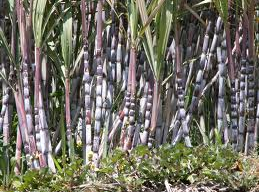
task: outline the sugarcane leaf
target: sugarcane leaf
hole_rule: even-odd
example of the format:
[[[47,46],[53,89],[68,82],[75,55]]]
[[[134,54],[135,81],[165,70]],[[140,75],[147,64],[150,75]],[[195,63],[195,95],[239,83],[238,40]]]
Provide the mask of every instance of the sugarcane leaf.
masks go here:
[[[147,8],[147,12],[149,16],[155,9],[157,4],[157,0],[154,0],[150,2]]]
[[[201,2],[194,5],[193,7],[197,7],[205,4],[212,3],[212,0],[205,0]]]
[[[49,39],[49,38],[53,32],[53,30],[59,23],[61,19],[64,19],[64,17],[67,12],[70,8],[65,8],[67,9],[64,9],[60,15],[56,18],[55,17],[54,23],[48,28],[49,29],[44,31],[46,31],[43,36],[44,36],[43,40],[42,45],[45,45],[46,43]],[[49,21],[48,24],[50,23]]]
[[[137,32],[138,18],[138,9],[136,4],[134,0],[128,0],[128,5],[129,21],[131,33],[131,41],[132,43],[136,41],[135,40],[137,36]]]
[[[156,64],[154,56],[154,52],[153,48],[152,37],[150,25],[147,25],[145,29],[145,34],[143,38],[143,46],[146,53],[147,58],[151,68],[154,74],[155,78],[159,77],[158,76],[157,72],[155,71],[156,67]],[[143,24],[147,23],[148,17],[146,8],[144,0],[136,0],[142,22],[142,24]]]
[[[47,14],[44,21],[42,28],[42,32],[44,35],[47,25],[48,24],[51,17],[57,9],[58,4],[60,4],[62,0],[59,0],[53,4],[50,10]],[[56,18],[55,19],[56,21]]]
[[[162,74],[162,72],[164,65],[164,60],[166,52],[167,44],[168,44],[169,36],[171,30],[172,20],[173,19],[171,11],[172,7],[170,1],[167,0],[161,11],[159,19],[159,21],[157,21],[157,30],[158,34],[155,36],[158,37],[157,44],[157,51],[156,49],[157,57],[157,63],[156,68],[158,79],[160,79]]]
[[[151,53],[152,54],[150,50],[150,48],[147,43],[147,39],[146,41],[145,36],[142,41],[142,44],[147,58],[148,62],[149,65],[153,74],[155,75],[155,69],[153,64],[151,63],[155,63],[154,58],[153,60],[154,56],[154,54],[152,57]]]
[[[73,75],[77,67],[78,67],[83,56],[84,51],[84,47],[83,49],[82,47],[77,57],[76,58],[76,59],[74,63],[73,68],[70,73],[71,77]]]
[[[185,3],[184,5],[185,9],[186,9],[194,16],[200,21],[203,25],[204,26],[206,27],[206,23],[205,22],[198,14],[198,13],[193,10],[189,5]]]
[[[194,119],[195,123],[196,121],[197,127],[198,127],[203,139],[203,144],[208,145],[209,143],[209,139],[207,135],[206,136],[206,132],[205,127],[200,125],[197,121],[197,120]]]
[[[222,145],[222,141],[220,131],[217,129],[213,130],[215,131],[215,137],[216,145]]]
[[[14,10],[15,1],[13,0],[8,0],[9,8],[10,12],[12,13]]]
[[[63,65],[59,55],[58,55],[56,50],[54,46],[54,42],[49,42],[47,46],[47,48],[46,53],[53,62],[54,67],[56,68],[59,74],[58,78],[59,76],[64,84],[65,82],[65,77],[63,72],[62,71],[61,66]]]
[[[0,28],[0,43],[1,47],[3,47],[7,54],[10,61],[15,65],[16,65],[15,59],[12,54],[11,51],[11,50],[7,42],[7,40],[1,27]]]
[[[72,136],[69,142],[70,142],[70,159],[72,163],[75,159],[75,150],[74,143],[74,139]]]
[[[162,6],[166,0],[161,0],[152,11],[148,18],[146,22],[143,26],[139,33],[140,38],[141,37],[145,31],[147,27],[147,25],[148,27],[156,15],[160,10],[162,7]],[[156,1],[151,1],[154,2]]]
[[[33,29],[35,41],[35,43],[37,47],[41,47],[43,32],[43,22],[44,16],[47,0],[35,0],[33,4],[33,10],[32,17],[33,25]]]
[[[224,23],[226,23],[228,19],[228,0],[216,0],[212,1],[214,2],[216,8],[219,13],[220,17],[222,18]]]
[[[164,64],[164,59],[168,42],[170,30],[171,30],[172,19],[173,17],[171,12],[172,8],[172,2],[167,0],[162,0],[158,1],[157,0],[155,6],[151,1],[151,5],[155,7],[154,11],[148,16],[144,0],[137,0],[137,2],[142,22],[143,26],[142,30],[140,31],[139,36],[142,36],[143,32],[145,35],[143,38],[143,46],[146,53],[149,64],[154,75],[157,80],[161,78],[162,73]],[[154,39],[152,37],[150,25],[154,18],[155,18]],[[151,43],[155,41],[155,44]]]
[[[62,169],[59,163],[55,157],[53,155],[52,158],[56,167],[57,167],[58,171],[58,172],[62,172]]]
[[[64,18],[62,25],[61,36],[61,46],[62,54],[64,62],[65,67],[68,71],[70,70],[72,55],[72,19],[72,12],[70,8],[65,15]]]
[[[161,84],[163,87],[173,76],[174,75],[176,74],[173,72],[165,78]]]
[[[115,10],[114,4],[114,0],[113,1],[109,0],[106,0],[106,1],[109,5],[117,17],[117,18],[121,18],[120,17],[121,14],[117,14],[119,13]]]

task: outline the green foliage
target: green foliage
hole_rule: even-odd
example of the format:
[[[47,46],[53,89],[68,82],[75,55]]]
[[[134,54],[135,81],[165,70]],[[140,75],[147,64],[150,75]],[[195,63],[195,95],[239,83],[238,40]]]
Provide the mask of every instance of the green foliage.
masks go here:
[[[80,166],[82,164],[82,160],[80,159],[76,159],[76,160],[69,164],[65,164],[63,168],[58,170],[58,174],[52,174],[48,169],[34,170],[29,170],[23,175],[17,177],[13,179],[12,185],[12,189],[10,190],[23,191],[63,191],[63,192],[67,191],[71,191],[73,186],[75,186],[83,182],[86,177],[87,172],[88,173],[84,167]]]
[[[63,57],[66,70],[69,70],[71,64],[72,48],[72,12],[70,8],[69,10],[65,15],[65,17],[63,23],[61,34],[61,39],[62,55]],[[65,76],[67,75],[65,71]]]
[[[111,156],[103,160],[102,165],[103,168],[99,170],[100,175],[104,175],[106,180],[116,181],[129,190],[130,189],[134,191],[138,189],[142,186],[150,187],[155,186],[159,188],[163,187],[163,183],[167,178],[171,184],[180,183],[193,183],[203,181],[213,181],[227,185],[233,188],[248,188],[257,182],[248,175],[245,176],[241,170],[241,172],[232,170],[233,165],[238,161],[238,154],[234,153],[231,149],[213,146],[199,146],[192,149],[188,148],[181,144],[172,149],[168,144],[150,152],[146,146],[140,146],[133,150],[130,155],[119,150],[115,151]],[[244,167],[248,168],[250,165],[244,163]]]
[[[12,64],[16,64],[15,60],[12,54],[11,55],[11,50],[8,44],[7,40],[3,31],[1,27],[0,28],[0,46],[4,48],[5,52],[6,54],[7,52],[7,55]]]
[[[39,47],[41,46],[42,37],[44,32],[42,29],[43,29],[43,21],[44,17],[45,9],[47,2],[47,0],[35,0],[33,4],[33,23],[33,29],[34,33],[35,41],[36,46]]]
[[[220,15],[224,22],[224,23],[227,22],[228,16],[228,0],[214,0],[214,5],[215,3],[216,8],[218,11]]]
[[[82,166],[82,159],[76,158],[72,163],[65,163],[60,159],[55,160],[58,170],[57,174],[52,174],[48,169],[36,170],[28,170],[25,174],[11,179],[11,190],[22,191],[71,191],[86,185],[90,188],[101,189],[104,185],[108,185],[113,189],[110,191],[138,191],[144,188],[164,190],[164,181],[168,180],[170,184],[184,183],[185,184],[191,184],[203,181],[213,181],[229,187],[233,189],[241,189],[246,191],[257,183],[259,179],[255,174],[251,173],[252,169],[256,169],[255,159],[245,158],[240,156],[229,148],[221,146],[200,146],[193,148],[186,148],[182,143],[173,148],[169,145],[165,145],[157,149],[150,151],[147,146],[139,146],[129,153],[118,149],[114,150],[112,154],[103,159],[101,163],[101,167],[94,175],[90,164],[86,167]]]
[[[128,0],[128,7],[129,21],[131,33],[131,41],[133,44],[136,39],[137,35],[138,16],[138,12],[137,5],[134,0]]]

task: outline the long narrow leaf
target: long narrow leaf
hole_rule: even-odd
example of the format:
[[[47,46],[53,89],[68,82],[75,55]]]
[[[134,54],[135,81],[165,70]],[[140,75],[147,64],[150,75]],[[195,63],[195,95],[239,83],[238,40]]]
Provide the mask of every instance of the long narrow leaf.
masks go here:
[[[161,75],[164,64],[164,60],[170,32],[171,30],[172,21],[173,19],[171,11],[172,9],[171,2],[167,0],[166,0],[166,4],[164,4],[162,11],[161,9],[161,14],[157,27],[157,31],[159,31],[159,34],[157,35],[158,39],[157,44],[157,61],[156,70],[158,74],[158,79],[160,79],[162,74]]]
[[[11,50],[7,42],[7,40],[1,27],[0,28],[0,42],[1,48],[2,46],[5,50],[11,62],[15,65],[16,65],[15,59],[14,58],[11,52]]]
[[[64,61],[65,66],[68,71],[71,65],[72,49],[72,12],[70,8],[67,13],[65,15],[62,28],[61,35],[61,42],[62,54]]]
[[[145,30],[144,43],[144,47],[147,57],[148,60],[152,70],[153,70],[153,72],[156,79],[158,76],[157,72],[153,69],[157,68],[155,66],[155,61],[153,48],[152,37],[150,26],[148,25]],[[137,3],[141,18],[143,24],[146,24],[148,19],[148,17],[145,2],[144,0],[136,0]]]
[[[43,25],[42,27],[43,22],[45,9],[47,1],[48,0],[35,0],[33,4],[33,18],[32,16],[33,22],[33,29],[35,41],[35,43],[37,47],[41,47],[43,31],[42,29]]]

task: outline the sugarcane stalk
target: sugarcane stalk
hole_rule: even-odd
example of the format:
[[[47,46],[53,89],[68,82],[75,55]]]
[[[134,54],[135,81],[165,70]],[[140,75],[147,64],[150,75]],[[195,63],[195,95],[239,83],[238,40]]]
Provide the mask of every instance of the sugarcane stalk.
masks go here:
[[[204,78],[204,71],[206,67],[207,53],[208,51],[210,38],[209,34],[211,30],[212,23],[213,22],[209,21],[207,26],[203,43],[202,51],[200,61],[199,69],[196,77],[195,88],[194,88],[192,100],[189,108],[187,118],[188,124],[190,123],[192,118],[192,114],[195,108],[197,107],[200,94],[202,90],[202,85]],[[217,40],[216,38],[216,36],[214,41]],[[213,35],[215,36],[217,35]]]
[[[2,106],[0,114],[0,134],[3,130],[3,156],[5,164],[5,168],[3,168],[3,170],[7,176],[10,174],[10,161],[9,157],[10,143],[10,109],[9,100],[10,102],[11,89],[7,82],[2,77],[2,93],[3,91],[2,98]],[[11,74],[12,73],[11,69],[8,77],[8,64],[7,64],[3,53],[4,53],[2,48],[0,48],[1,53],[0,54],[0,58],[1,74],[3,74],[7,79],[7,76],[10,84],[11,80]],[[4,20],[3,22],[1,18],[0,21],[0,25],[2,29],[3,31],[5,26]]]
[[[96,99],[95,120],[94,130],[93,147],[93,162],[96,168],[97,167],[99,166],[99,156],[98,154],[100,142],[101,121],[102,115],[102,107],[103,103],[102,98],[102,84],[103,76],[102,55],[102,30],[103,26],[102,15],[102,10],[103,4],[102,0],[98,0],[97,9],[97,40],[96,57],[97,69],[96,73],[97,77],[96,84]]]
[[[69,157],[73,159],[73,153],[72,155],[73,147],[73,140],[71,126],[71,119],[70,102],[70,82],[69,73],[70,72],[66,71],[65,80],[65,110],[66,128],[66,132],[68,147],[69,153]]]
[[[254,92],[255,94],[254,87],[254,63],[253,59],[252,59],[247,62],[248,67],[247,68],[248,87],[247,100],[247,105],[248,103],[247,110],[247,128],[245,146],[245,153],[246,155],[251,153],[253,151],[254,145],[254,133],[255,129],[254,114],[255,110],[254,109]]]
[[[3,93],[2,106],[0,114],[0,132],[4,131],[3,130],[4,118],[7,111],[7,115],[8,113],[8,104],[10,96],[11,88],[9,87],[4,83],[3,82],[2,87]]]
[[[193,23],[191,23],[189,27],[188,34],[186,53],[186,58],[187,62],[189,62],[188,59],[189,61],[192,57],[194,53],[193,49],[192,48],[192,44],[194,33],[194,31],[195,27]],[[188,76],[186,82],[185,91],[185,95],[187,92],[188,88],[191,81],[194,68],[194,61],[190,61],[189,66]]]
[[[126,48],[126,54],[124,60],[124,64],[126,65],[125,70],[126,74],[127,86],[124,87],[127,88],[125,95],[125,103],[123,111],[123,119],[121,132],[120,139],[120,146],[123,147],[124,147],[126,136],[127,133],[126,132],[128,124],[129,112],[130,105],[131,87],[132,81],[131,83],[132,75],[132,65],[127,64],[131,61],[129,61],[130,56],[130,27],[128,27],[127,35],[128,35],[127,43]]]
[[[56,170],[52,156],[52,147],[50,137],[50,135],[47,122],[45,110],[44,111],[43,97],[41,89],[41,85],[40,84],[39,101],[39,124],[41,141],[42,157],[45,160],[43,160],[53,173],[57,172],[56,171]]]
[[[19,126],[21,134],[22,141],[24,146],[24,150],[26,157],[26,159],[27,165],[30,169],[32,165],[31,162],[32,157],[30,151],[30,146],[28,130],[26,118],[26,114],[24,108],[24,103],[23,99],[21,95],[21,90],[19,86],[20,85],[16,85],[16,90],[14,90],[14,94],[17,111],[18,116]]]
[[[105,101],[106,105],[106,110],[104,124],[104,130],[103,132],[101,146],[99,150],[99,158],[104,157],[104,159],[107,155],[108,151],[108,134],[110,129],[111,123],[110,125],[111,117],[111,111],[112,103],[114,88],[111,81],[108,84],[107,97]]]
[[[39,107],[39,97],[41,73],[41,49],[36,47],[35,48],[35,62],[36,70],[35,68],[34,93],[34,110],[35,126],[36,140],[37,148],[39,152],[40,158],[40,165],[41,167],[45,167],[47,166],[47,162],[45,160],[42,155],[42,144],[41,138],[42,140],[40,133],[40,126]]]
[[[238,116],[239,98],[239,80],[237,77],[237,72],[235,68],[235,70],[235,77],[234,82],[232,79],[231,86],[231,123],[232,139],[231,137],[233,148],[236,152],[237,150],[238,144]],[[235,67],[236,68],[240,66],[237,65],[240,63],[240,52],[241,54],[239,40],[240,39],[239,34],[238,25],[239,23],[237,18],[236,20],[236,25],[235,40],[235,44],[233,49],[235,49],[234,54],[232,51],[232,54],[234,58]]]
[[[32,115],[30,100],[29,91],[30,91],[28,75],[29,75],[28,71],[28,67],[29,55],[28,39],[26,35],[26,27],[25,12],[23,4],[20,0],[16,0],[16,7],[19,29],[21,37],[20,39],[21,43],[22,63],[22,71],[23,77],[22,79],[23,91],[21,91],[20,96],[23,97],[24,101],[25,102],[21,102],[21,104],[24,108],[26,121],[26,125],[28,130],[29,144],[30,148],[30,152],[33,157],[33,167],[35,168],[39,168],[37,156],[37,152],[35,139],[34,134],[34,129]],[[21,115],[23,115],[23,112],[21,112]]]
[[[119,33],[119,38],[117,50],[116,55],[116,81],[118,85],[121,82],[123,74],[122,76],[121,72],[122,74],[122,35],[120,30]],[[120,112],[119,114],[113,122],[112,129],[111,127],[110,133],[108,137],[108,141],[112,141],[111,140],[115,133],[122,125],[122,123],[124,116],[123,112]],[[120,19],[120,28],[122,28],[122,19]],[[126,81],[125,79],[123,82]],[[124,72],[125,74],[125,71]],[[123,90],[123,87],[122,88]]]
[[[157,103],[159,103],[158,110],[157,122],[155,134],[155,146],[158,147],[162,144],[162,138],[163,134],[162,136],[163,130],[163,121],[162,116],[163,118],[162,102],[161,98],[158,99],[161,100]]]
[[[22,71],[23,77],[23,84],[24,104],[25,110],[29,136],[31,152],[34,155],[32,156],[36,156],[37,152],[35,137],[34,136],[35,132],[33,122],[31,105],[30,100],[30,92],[29,81],[28,74],[29,76],[28,69],[28,65],[24,60],[23,65],[23,73]],[[34,168],[39,168],[39,162],[37,158],[34,158],[33,161]]]
[[[175,23],[175,41],[176,69],[176,75],[177,81],[176,79],[177,89],[178,100],[177,107],[178,105],[179,114],[181,125],[182,126],[180,130],[179,128],[176,138],[181,138],[183,135],[185,144],[188,147],[192,147],[189,135],[189,130],[186,119],[186,113],[184,103],[184,85],[182,75],[183,75],[182,70],[180,58],[181,58],[180,55],[179,38],[179,24],[177,20]],[[176,139],[173,143],[174,146],[179,140]]]
[[[161,101],[160,100],[160,94],[161,90],[160,86],[162,86],[159,84],[161,83],[156,80],[155,79],[154,85],[153,100],[151,116],[150,131],[149,139],[148,144],[149,147],[153,147],[152,146],[155,140],[155,133],[157,125],[157,121],[158,113],[159,106]]]
[[[114,82],[116,81],[116,64],[117,66],[116,61],[116,42],[117,44],[116,40],[117,42],[115,35],[116,34],[112,34],[111,49],[111,57],[110,66],[111,72],[110,70],[111,74],[111,81]]]
[[[255,119],[255,110],[254,106],[255,102],[255,94],[254,67],[254,63],[255,57],[254,59],[255,54],[254,37],[254,32],[255,32],[254,28],[254,24],[253,22],[249,22],[248,25],[248,57],[249,57],[247,69],[247,77],[248,85],[247,83],[248,88],[247,93],[247,105],[247,128],[245,146],[245,153],[246,155],[251,153],[254,149],[254,145]],[[253,21],[254,20],[255,8],[255,1],[251,0],[249,5],[247,9],[248,15],[248,19],[249,21]]]
[[[217,113],[217,125],[219,133],[223,132],[224,130],[224,143],[226,144],[228,141],[227,133],[226,131],[227,127],[225,127],[225,122],[224,122],[226,114],[225,99],[225,85],[226,67],[226,63],[225,65],[226,59],[226,39],[225,34],[223,34],[222,39],[222,41],[218,43],[217,52],[217,56],[219,75],[219,85],[218,94]]]
[[[124,150],[130,150],[132,147],[132,143],[134,135],[135,129],[135,103],[136,85],[136,55],[136,48],[132,45],[131,44],[130,57],[130,62],[129,64],[131,68],[131,76],[130,81],[131,79],[130,90],[130,95],[131,93],[130,99],[129,118],[129,123],[127,135],[126,141],[124,144]]]
[[[112,77],[111,73],[108,72],[110,67],[109,68],[107,61],[108,63],[107,59],[108,58],[104,59],[103,64],[103,70],[102,87],[102,102],[103,100],[102,109],[102,118],[104,121],[107,107],[106,98],[107,98],[108,82],[108,78],[111,82],[112,81]]]
[[[3,130],[3,127],[4,117],[6,113],[8,106],[7,106],[8,104],[10,89],[6,83],[4,82],[2,76],[1,79],[3,81],[2,86],[3,95],[2,100],[2,106],[0,114],[0,134]],[[4,60],[4,56],[2,46],[0,49],[0,61],[1,73],[6,76],[7,72],[6,70],[6,66]],[[3,31],[4,31],[4,22],[2,18],[0,18],[0,26]],[[5,17],[1,15],[0,15],[0,17]]]
[[[238,143],[237,149],[238,151],[242,151],[244,146],[244,139],[245,121],[245,83],[246,69],[245,64],[246,66],[246,60],[242,58],[241,63],[240,86],[240,92],[239,97],[240,95],[239,102],[239,116],[238,133]]]
[[[15,175],[19,175],[21,172],[21,164],[22,150],[21,152],[22,148],[22,138],[20,128],[21,127],[17,126],[16,144],[15,157],[15,165],[14,169]]]
[[[116,56],[116,79],[117,85],[121,83],[122,79],[122,37],[123,39],[122,34],[121,29],[122,31],[123,23],[122,18],[120,18],[119,30],[118,41]]]
[[[4,155],[5,160],[6,164],[6,168],[5,170],[8,176],[10,173],[10,147],[10,127],[12,118],[12,112],[11,104],[10,106],[8,102],[8,104],[4,118],[3,129],[3,139]]]
[[[239,104],[239,113],[238,132],[238,142],[237,151],[243,151],[244,146],[244,142],[245,124],[245,109],[246,95],[245,91],[246,83],[245,81],[247,72],[246,67],[246,53],[247,45],[246,47],[247,39],[247,26],[245,16],[244,14],[242,22],[243,28],[242,47],[241,63],[240,78],[240,92],[239,97],[240,95]]]
[[[141,139],[141,143],[145,145],[147,145],[148,140],[149,136],[151,117],[152,103],[153,100],[152,89],[149,82],[148,81],[148,86],[147,101],[145,114],[144,127],[144,131]]]
[[[85,1],[81,1],[82,21],[83,40],[84,52],[84,73],[83,77],[84,91],[84,101],[85,121],[84,119],[85,125],[85,138],[83,141],[83,153],[84,163],[87,164],[89,163],[89,157],[88,157],[92,150],[92,139],[91,118],[91,80],[89,64],[88,35],[89,34],[88,29],[89,22],[86,18],[86,6],[87,8],[89,7],[85,5]]]
[[[20,8],[19,13],[20,11],[20,15],[19,26],[21,35],[22,53],[23,60],[22,61],[22,73],[23,77],[22,81],[23,87],[23,94],[25,111],[26,115],[27,125],[29,137],[30,147],[31,152],[35,157],[37,153],[36,144],[36,143],[34,135],[34,128],[32,114],[30,99],[30,93],[29,80],[28,75],[29,77],[28,67],[29,55],[28,50],[29,52],[28,45],[27,47],[28,40],[26,36],[25,15],[24,14],[22,2],[18,8]],[[33,164],[35,168],[39,168],[39,163],[37,158],[33,160]]]
[[[258,142],[259,124],[259,78],[256,82],[256,87],[255,87],[257,90],[257,97],[256,103],[257,101],[256,115],[255,132],[254,138],[255,146],[256,147],[258,147]],[[255,38],[256,52],[257,56],[259,52],[259,20],[259,5],[256,6],[255,23],[255,31],[256,33]],[[259,73],[259,69],[257,64],[255,70],[255,72],[256,77]],[[258,55],[256,58],[256,61],[258,64],[259,60]]]
[[[166,87],[167,89],[166,97],[165,102],[164,110],[163,114],[165,115],[164,122],[165,120],[164,126],[162,140],[162,144],[166,143],[168,137],[170,122],[172,114],[172,101],[173,87],[171,85],[172,81],[168,82]]]
[[[140,128],[143,127],[144,127],[145,114],[147,105],[147,101],[149,86],[148,82],[145,82],[145,85],[142,98],[140,99],[139,114],[138,119],[138,123],[137,123]],[[138,133],[141,134],[143,133]]]

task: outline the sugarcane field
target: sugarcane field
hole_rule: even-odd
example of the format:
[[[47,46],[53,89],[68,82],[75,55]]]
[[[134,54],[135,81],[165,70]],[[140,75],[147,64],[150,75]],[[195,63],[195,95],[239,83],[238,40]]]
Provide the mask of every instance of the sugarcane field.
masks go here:
[[[254,192],[259,192],[259,0],[0,0],[0,191],[13,192]]]

